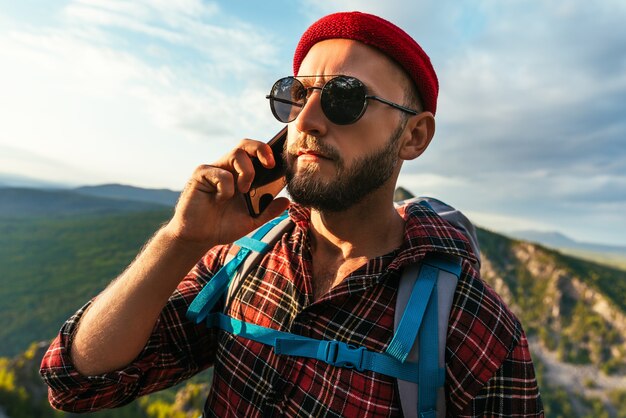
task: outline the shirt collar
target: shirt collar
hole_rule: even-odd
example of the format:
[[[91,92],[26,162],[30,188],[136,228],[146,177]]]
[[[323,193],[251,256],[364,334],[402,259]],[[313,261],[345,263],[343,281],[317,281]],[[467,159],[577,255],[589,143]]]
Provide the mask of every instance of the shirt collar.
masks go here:
[[[393,264],[400,266],[420,261],[427,253],[441,253],[468,259],[472,264],[476,264],[477,260],[465,235],[455,227],[442,218],[429,207],[416,203],[410,203],[397,209],[405,221],[405,237],[399,254]]]
[[[398,255],[388,268],[397,268],[420,261],[428,253],[443,253],[468,259],[472,263],[476,263],[476,258],[473,253],[468,240],[461,232],[434,212],[431,208],[415,203],[411,203],[398,208],[399,213],[405,221],[405,229],[403,243],[399,249]],[[289,215],[296,226],[306,231],[310,226],[311,209],[292,203],[289,209]]]
[[[291,220],[295,223],[297,227],[301,228],[307,231],[310,225],[311,209],[292,202],[288,210]]]

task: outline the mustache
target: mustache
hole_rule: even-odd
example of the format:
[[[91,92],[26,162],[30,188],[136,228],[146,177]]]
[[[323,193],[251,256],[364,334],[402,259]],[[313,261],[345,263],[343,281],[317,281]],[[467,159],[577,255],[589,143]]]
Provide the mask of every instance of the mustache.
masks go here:
[[[286,149],[287,153],[293,155],[293,156],[297,155],[299,149],[306,149],[320,154],[327,158],[335,160],[339,160],[340,156],[337,150],[333,147],[324,142],[318,140],[315,136],[306,135],[300,137],[292,144]]]

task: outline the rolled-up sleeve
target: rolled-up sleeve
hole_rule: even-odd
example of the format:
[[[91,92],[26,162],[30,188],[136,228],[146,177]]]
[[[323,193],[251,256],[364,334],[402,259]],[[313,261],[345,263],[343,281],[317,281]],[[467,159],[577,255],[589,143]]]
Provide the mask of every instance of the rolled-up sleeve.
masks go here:
[[[67,320],[45,354],[41,363],[40,374],[49,388],[48,396],[50,404],[55,408],[70,412],[86,412],[122,406],[143,395],[161,390],[174,385],[211,366],[214,358],[216,346],[216,331],[209,329],[203,324],[194,324],[184,316],[191,302],[207,281],[213,274],[212,264],[218,259],[219,249],[213,249],[205,256],[178,286],[161,313],[145,346],[135,360],[120,370],[92,376],[85,376],[78,372],[72,362],[70,350],[73,337],[82,317],[92,302],[90,301]]]

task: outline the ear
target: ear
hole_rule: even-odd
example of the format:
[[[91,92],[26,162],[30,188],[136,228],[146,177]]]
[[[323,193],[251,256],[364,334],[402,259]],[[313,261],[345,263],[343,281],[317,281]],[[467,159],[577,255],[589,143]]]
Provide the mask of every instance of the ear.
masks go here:
[[[425,151],[433,137],[435,132],[435,121],[432,112],[422,112],[417,115],[413,116],[408,119],[403,138],[403,142],[399,151],[399,158],[406,160],[412,160],[418,157]]]

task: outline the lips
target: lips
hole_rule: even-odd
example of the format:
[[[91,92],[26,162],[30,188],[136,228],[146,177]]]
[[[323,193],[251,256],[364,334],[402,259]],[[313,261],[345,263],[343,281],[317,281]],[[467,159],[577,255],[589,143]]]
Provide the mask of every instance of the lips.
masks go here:
[[[309,155],[310,156],[314,156],[318,158],[326,159],[330,159],[319,151],[310,149],[299,149],[297,153],[298,158],[299,157],[304,155],[305,156]]]
[[[287,154],[294,160],[301,158],[303,159],[307,157],[312,160],[323,160],[339,162],[341,159],[338,152],[333,147],[317,138],[310,135],[302,134],[302,136],[296,139],[293,143],[289,144],[287,151]]]
[[[325,158],[323,154],[318,151],[314,151],[309,149],[300,149],[302,150],[298,150],[298,157],[302,155],[313,155],[317,157],[324,158]]]

